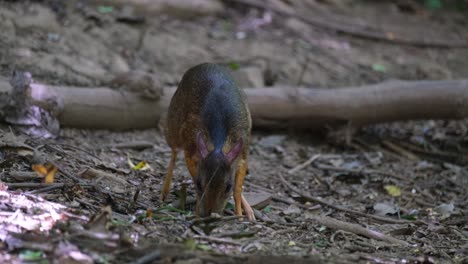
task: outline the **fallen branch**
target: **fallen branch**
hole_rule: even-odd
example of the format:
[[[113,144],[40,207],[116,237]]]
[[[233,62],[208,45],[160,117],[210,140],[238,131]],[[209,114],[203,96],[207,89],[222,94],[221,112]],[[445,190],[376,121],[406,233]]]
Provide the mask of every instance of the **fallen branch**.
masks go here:
[[[292,11],[284,10],[269,4],[265,1],[253,0],[229,0],[227,1],[239,3],[253,7],[271,11],[284,16],[293,17],[301,20],[311,25],[322,28],[344,33],[352,36],[383,41],[393,43],[418,46],[427,47],[456,48],[463,48],[468,47],[468,40],[457,38],[450,38],[443,36],[438,39],[427,38],[427,36],[414,36],[414,34],[403,34],[403,32],[397,32],[394,30],[383,29],[372,26],[371,23],[359,23],[348,18],[346,20],[342,19],[331,13],[327,13],[326,15],[319,15],[325,11],[322,10],[312,15],[299,9]]]
[[[382,143],[384,146],[398,154],[412,161],[419,161],[420,159],[418,156],[411,152],[405,149],[398,145],[387,140],[383,140]]]
[[[11,171],[10,173],[9,171],[9,176],[13,178],[18,181],[25,181],[38,180],[42,180],[43,178],[43,177],[38,175],[38,173],[34,172],[15,171]]]
[[[468,80],[455,80],[451,81],[393,81],[367,86],[336,89],[311,89],[300,87],[277,87],[253,89],[245,89],[253,121],[254,127],[283,128],[322,128],[326,126],[360,126],[377,123],[421,119],[458,119],[468,117]],[[24,82],[29,86],[23,96],[29,96],[32,103],[36,106],[40,106],[41,114],[34,116],[40,119],[49,108],[62,126],[105,129],[132,129],[158,127],[158,120],[163,120],[175,88],[162,88],[161,95],[154,99],[148,99],[136,93],[120,91],[105,87],[91,87],[87,88],[44,85],[39,83],[22,81],[20,88],[24,90]],[[4,117],[15,124],[22,125],[31,116],[18,117],[17,113],[22,113],[25,109],[16,109],[15,119]],[[9,83],[0,81],[0,93],[11,90]],[[42,121],[32,120],[32,126],[40,127]],[[14,110],[10,103],[6,116]],[[47,119],[46,124],[54,123]]]
[[[400,240],[388,235],[375,231],[367,229],[356,224],[344,222],[330,217],[322,216],[312,218],[321,224],[332,229],[342,230],[367,237],[373,239],[382,241],[387,242],[391,244],[397,244],[403,246],[410,246],[406,241]]]
[[[317,165],[317,169],[318,168],[322,170],[328,170],[340,172],[344,172],[358,174],[368,174],[366,175],[374,174],[378,174],[384,176],[390,177],[401,180],[406,181],[410,180],[412,179],[402,176],[383,171],[368,169],[353,169],[336,167],[325,165]]]
[[[242,243],[235,241],[232,240],[215,237],[198,235],[194,235],[193,238],[203,240],[210,242],[221,244],[229,244],[237,246],[241,246],[242,244]]]
[[[399,224],[425,224],[420,221],[414,221],[395,219],[373,215],[368,214],[338,206],[332,204],[319,198],[313,197],[305,194],[293,186],[288,182],[284,178],[281,174],[278,174],[279,179],[281,180],[284,185],[292,191],[300,195],[304,199],[310,202],[318,203],[325,206],[341,211],[352,214],[373,219],[379,221],[388,223]]]
[[[33,183],[30,182],[26,183],[3,183],[6,185],[10,188],[38,188],[49,187],[53,186],[56,188],[61,188],[65,186],[65,183]]]
[[[303,163],[293,168],[288,171],[288,174],[293,174],[303,169],[308,166],[316,160],[321,156],[320,154],[316,154]]]

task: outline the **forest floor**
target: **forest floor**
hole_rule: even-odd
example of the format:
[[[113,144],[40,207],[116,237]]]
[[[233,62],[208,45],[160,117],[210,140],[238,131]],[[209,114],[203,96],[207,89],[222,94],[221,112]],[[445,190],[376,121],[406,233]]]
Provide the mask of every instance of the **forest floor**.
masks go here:
[[[183,159],[178,159],[171,195],[165,204],[159,200],[161,185],[170,158],[170,150],[158,128],[122,132],[69,128],[62,128],[56,139],[35,138],[19,133],[6,124],[0,124],[0,263],[153,263],[285,263],[468,263],[468,120],[446,121],[429,120],[376,125],[359,129],[347,143],[340,132],[319,133],[306,131],[253,131],[249,160],[249,170],[244,189],[256,208],[257,222],[250,222],[232,217],[232,204],[228,205],[224,217],[194,218],[192,211],[194,190]],[[143,18],[125,8],[108,6],[97,1],[52,1],[1,1],[0,6],[0,77],[9,78],[13,70],[29,71],[34,79],[43,83],[89,87],[107,85],[115,74],[131,70],[148,73],[165,85],[176,85],[185,70],[198,63],[209,61],[229,64],[242,87],[253,88],[276,85],[335,88],[376,83],[391,79],[412,80],[464,79],[468,76],[468,47],[449,47],[467,40],[468,14],[446,8],[431,10],[412,1],[265,1],[278,9],[315,16],[328,25],[368,25],[388,38],[379,40],[308,23],[296,17],[263,10],[241,3],[224,2],[224,9],[216,9],[220,2],[208,1],[213,7],[164,11],[145,10]],[[59,168],[52,185],[44,186],[32,167],[47,161],[52,162]],[[398,43],[398,36],[405,36],[416,43]],[[143,161],[149,166],[142,168],[133,165]],[[368,238],[372,231],[378,232],[380,237]],[[180,208],[181,200],[186,200],[186,208]]]

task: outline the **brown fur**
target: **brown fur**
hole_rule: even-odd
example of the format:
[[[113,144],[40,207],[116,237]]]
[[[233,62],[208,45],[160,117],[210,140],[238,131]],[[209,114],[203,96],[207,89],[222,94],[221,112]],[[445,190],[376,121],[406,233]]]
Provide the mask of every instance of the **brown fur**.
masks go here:
[[[237,189],[236,208],[240,206],[240,192],[242,188],[243,182],[245,175],[245,168],[239,173],[240,164],[246,168],[251,129],[251,119],[244,92],[235,85],[227,70],[213,64],[205,63],[191,68],[184,75],[171,101],[167,117],[167,127],[166,140],[173,151],[173,155],[177,155],[177,151],[184,150],[187,166],[196,186],[197,181],[201,182],[203,192],[197,192],[197,213],[204,215],[214,212],[220,213],[227,202],[227,195],[232,195],[232,190],[224,195],[228,181],[232,183],[234,193]],[[198,151],[196,138],[200,131],[210,154],[215,150],[214,144],[210,139],[210,135],[220,131],[211,131],[213,127],[225,129],[227,132],[225,141],[222,147],[222,151],[219,157],[203,160]],[[211,104],[215,105],[220,99],[229,101],[227,109],[222,109],[232,117],[227,123],[211,122],[211,128],[206,126],[206,117],[214,113],[202,109],[212,109]],[[222,156],[229,152],[240,139],[243,143],[242,148],[238,156],[232,163],[226,164]],[[173,173],[168,171],[162,194],[163,199],[167,194],[171,179]],[[202,168],[212,168],[214,164],[225,169],[216,172],[217,177],[213,180],[213,175]],[[223,96],[227,91],[228,97],[217,97],[219,93]],[[218,161],[218,165],[212,163]],[[239,214],[239,209],[235,212]]]

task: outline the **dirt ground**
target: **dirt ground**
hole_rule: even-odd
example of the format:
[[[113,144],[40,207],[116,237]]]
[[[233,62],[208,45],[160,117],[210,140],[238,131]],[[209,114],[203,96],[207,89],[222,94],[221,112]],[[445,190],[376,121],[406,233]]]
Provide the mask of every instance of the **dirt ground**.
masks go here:
[[[256,208],[257,222],[240,221],[232,217],[232,203],[227,207],[225,217],[198,220],[192,213],[194,190],[182,157],[177,163],[171,196],[166,204],[159,201],[160,189],[170,156],[170,150],[158,128],[122,132],[68,128],[62,128],[57,139],[34,138],[17,132],[6,124],[0,124],[0,178],[9,188],[0,187],[0,226],[0,262],[79,263],[186,263],[468,263],[468,120],[452,121],[419,121],[378,125],[361,128],[347,144],[340,133],[320,133],[313,131],[253,131],[248,170],[244,191],[261,201]],[[229,64],[243,87],[281,85],[334,88],[363,85],[392,79],[415,80],[463,79],[468,76],[468,48],[426,47],[366,39],[308,24],[297,18],[280,15],[243,4],[225,3],[223,10],[198,14],[196,9],[188,19],[174,11],[142,17],[93,1],[1,1],[0,6],[0,76],[8,78],[13,70],[29,71],[35,80],[45,83],[88,87],[108,85],[114,75],[131,70],[149,73],[166,86],[176,85],[186,68],[202,62],[210,61]],[[447,8],[432,10],[411,1],[270,1],[282,8],[300,9],[311,15],[334,14],[351,21],[369,24],[386,31],[390,28],[405,31],[407,35],[449,43],[455,37],[467,39],[468,13]],[[38,177],[14,177],[19,172],[32,172],[32,164],[52,161],[59,166],[53,187],[40,185]],[[320,220],[331,218],[378,232],[403,242],[395,244],[354,231],[332,228]],[[58,224],[48,227],[27,225],[48,214],[43,220]],[[132,169],[131,163],[136,164],[146,161],[150,169]],[[315,202],[307,197],[319,198],[336,207]],[[186,188],[186,208],[179,208]],[[49,212],[61,211],[59,218]]]

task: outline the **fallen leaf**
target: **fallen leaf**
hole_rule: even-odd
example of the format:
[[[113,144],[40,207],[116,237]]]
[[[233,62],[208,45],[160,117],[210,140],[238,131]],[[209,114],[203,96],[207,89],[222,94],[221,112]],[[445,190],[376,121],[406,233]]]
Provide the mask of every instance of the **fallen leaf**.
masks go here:
[[[235,62],[231,62],[230,64],[229,62],[229,68],[234,71],[238,70],[240,68],[240,64]]]
[[[151,166],[149,166],[149,165],[146,161],[142,161],[135,165],[131,160],[129,155],[127,155],[127,161],[130,167],[134,170],[142,170],[140,171],[148,170],[152,170]]]
[[[243,194],[246,199],[253,209],[254,208],[260,211],[263,207],[264,208],[270,204],[272,196],[268,193],[264,192],[244,192]]]
[[[98,8],[97,8],[100,13],[109,13],[113,12],[113,7],[111,6],[98,6]]]
[[[288,206],[284,211],[283,209],[283,214],[287,215],[296,214],[300,214],[301,212],[300,208],[298,208],[298,207],[294,205],[292,205]]]
[[[212,249],[213,248],[209,245],[205,244],[197,244],[196,248],[204,251],[208,251]]]
[[[148,163],[147,165],[146,161],[142,161],[140,162],[135,166],[132,168],[135,170],[142,170],[147,169]]]
[[[152,218],[153,216],[153,210],[152,209],[148,209],[147,208],[145,217],[148,218]]]
[[[442,1],[440,0],[425,0],[424,3],[425,1],[425,6],[431,9],[440,9],[442,6]]]
[[[47,163],[43,165],[39,164],[36,164],[32,165],[32,168],[39,176],[44,177],[44,182],[47,183],[53,183],[54,181],[55,175],[58,169],[56,166],[50,163]]]
[[[373,64],[372,66],[372,70],[376,71],[377,72],[386,72],[386,67],[384,65],[380,64]]]
[[[258,143],[259,145],[265,148],[273,148],[278,145],[282,143],[286,138],[286,136],[284,135],[269,135],[271,136],[263,137]]]
[[[387,203],[376,203],[373,208],[375,211],[375,215],[383,216],[396,214],[398,211],[398,210],[395,205]]]
[[[395,39],[395,34],[392,32],[387,32],[385,33],[387,37],[387,38],[391,40]]]
[[[110,206],[106,206],[102,208],[101,208],[100,212],[92,216],[92,217],[86,225],[88,229],[89,229],[95,232],[103,232],[103,233],[107,232],[111,222],[112,210]]]
[[[385,187],[384,185],[384,189],[388,192],[387,193],[390,195],[394,197],[402,196],[401,195],[401,191],[399,187],[394,185],[386,185]]]
[[[184,241],[184,243],[185,247],[190,250],[195,250],[197,245],[196,241],[192,238],[189,238]]]
[[[455,208],[453,202],[447,204],[445,203],[440,205],[434,208],[434,211],[440,214],[444,219],[450,217],[453,212]]]
[[[39,251],[25,250],[19,254],[20,259],[27,261],[38,261],[42,259],[43,257],[43,252]]]

